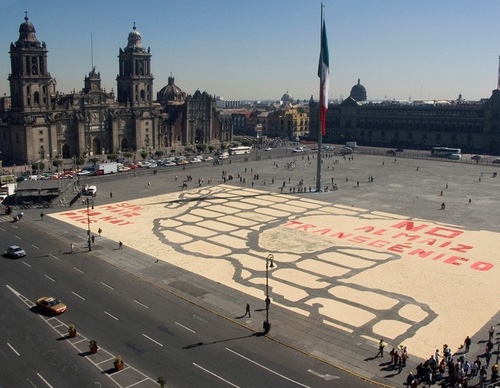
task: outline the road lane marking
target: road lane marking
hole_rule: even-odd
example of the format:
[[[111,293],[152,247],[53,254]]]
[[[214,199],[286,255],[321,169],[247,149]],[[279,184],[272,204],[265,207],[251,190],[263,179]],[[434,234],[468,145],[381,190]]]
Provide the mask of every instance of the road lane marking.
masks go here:
[[[282,378],[295,384],[303,387],[310,388],[309,386],[303,384],[296,381],[277,372],[261,364],[260,364],[253,360],[229,348],[226,348],[228,351],[264,369]]]
[[[311,369],[308,369],[308,373],[309,372],[317,376],[326,380],[327,381],[341,378],[338,376],[327,374],[322,374]]]
[[[27,266],[31,268],[32,266],[27,263],[28,262],[23,261],[22,263]]]
[[[40,249],[37,245],[33,244],[31,244],[32,247],[36,249]]]
[[[119,319],[106,311],[104,311],[104,313],[116,320],[118,321]]]
[[[197,332],[177,322],[174,323],[189,331],[193,333],[195,333]]]
[[[60,259],[52,254],[49,254],[49,256],[57,260],[61,260]]]
[[[164,345],[159,342],[153,339],[145,334],[142,334],[143,336],[153,342],[162,347],[164,347],[162,346]]]
[[[47,275],[44,275],[44,276],[53,282],[55,282],[55,280]]]
[[[83,274],[85,272],[80,269],[76,267],[73,267],[75,270]]]
[[[18,235],[14,235],[15,237],[16,238],[20,240],[22,240],[21,237],[17,236]]]
[[[140,305],[145,308],[149,309],[149,306],[146,305],[136,300],[134,300],[134,302]]]
[[[113,290],[115,289],[111,286],[101,281],[101,284],[111,289],[112,290]]]
[[[4,231],[5,233],[6,229],[2,228],[0,228],[0,230]]]
[[[71,291],[72,293],[73,294],[83,300],[85,300],[85,298],[78,294],[73,291]]]
[[[194,366],[211,375],[217,378],[231,386],[240,388],[239,387],[239,386],[234,384],[218,375],[212,372],[205,368],[204,368],[199,365],[195,363],[193,363]]]
[[[37,373],[38,377],[49,387],[53,388],[53,386],[48,383],[43,377],[40,373]]]
[[[17,356],[21,356],[20,355],[10,343],[7,343],[7,344],[11,349]]]

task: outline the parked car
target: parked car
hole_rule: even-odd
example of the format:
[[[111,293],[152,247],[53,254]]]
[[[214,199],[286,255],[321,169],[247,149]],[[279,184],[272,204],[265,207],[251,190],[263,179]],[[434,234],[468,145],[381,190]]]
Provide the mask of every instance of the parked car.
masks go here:
[[[497,158],[493,160],[492,163],[496,164],[500,164],[500,158]]]
[[[26,254],[25,250],[20,247],[16,245],[13,245],[8,247],[7,252],[6,252],[9,257],[16,258],[20,258],[26,256]]]
[[[387,156],[396,156],[396,151],[394,150],[388,150],[386,153]]]
[[[67,306],[57,299],[53,297],[40,297],[36,302],[36,307],[42,312],[51,315],[57,315],[62,313],[67,310]]]
[[[272,147],[269,147],[265,148],[265,151],[271,151],[272,149]]]
[[[131,170],[131,168],[126,166],[124,166],[119,168],[118,167],[118,172],[126,172]]]
[[[91,175],[92,173],[92,171],[88,170],[83,170],[77,173],[78,176]]]
[[[479,155],[475,155],[471,157],[471,160],[473,160],[477,161],[481,160],[481,156]]]
[[[404,149],[400,148],[399,148],[394,151],[398,152],[404,152]]]
[[[293,152],[296,153],[300,153],[304,152],[304,148],[302,147],[295,147],[297,148],[293,149]]]

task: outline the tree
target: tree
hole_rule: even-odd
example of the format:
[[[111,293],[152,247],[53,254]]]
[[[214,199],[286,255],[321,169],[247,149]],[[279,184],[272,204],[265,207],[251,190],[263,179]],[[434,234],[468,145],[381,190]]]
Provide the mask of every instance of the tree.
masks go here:
[[[123,155],[125,158],[129,158],[133,157],[133,153],[129,152],[124,152]]]
[[[60,166],[64,163],[63,162],[61,159],[57,159],[57,158],[52,161],[52,165],[56,168],[56,171],[58,171]]]
[[[213,145],[209,145],[208,148],[211,154],[212,153],[213,153],[214,150],[215,152],[216,147]]]
[[[41,161],[37,162],[32,164],[32,170],[43,171],[45,168],[45,164]]]
[[[112,161],[116,161],[116,160],[118,157],[119,156],[115,153],[111,153],[113,154],[109,154],[108,153],[107,158]]]
[[[85,162],[85,158],[82,156],[78,156],[80,157],[75,158],[75,164],[78,166],[83,165]]]
[[[196,147],[198,153],[204,153],[207,147],[206,144],[197,144]]]
[[[156,150],[155,152],[155,156],[156,154],[157,158],[161,158],[163,156],[164,152],[165,151],[160,150]]]
[[[143,160],[145,160],[147,158],[148,154],[148,152],[144,150],[140,152],[140,155]]]

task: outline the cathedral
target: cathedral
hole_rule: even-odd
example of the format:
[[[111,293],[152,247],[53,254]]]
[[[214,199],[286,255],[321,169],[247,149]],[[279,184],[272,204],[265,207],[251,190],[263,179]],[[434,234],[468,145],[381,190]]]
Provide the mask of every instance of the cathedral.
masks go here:
[[[143,46],[141,35],[134,26],[128,37],[127,47],[119,49],[116,95],[102,88],[100,74],[94,67],[84,79],[84,86],[81,91],[68,94],[59,93],[56,88],[56,82],[49,72],[47,61],[47,44],[37,40],[35,28],[26,15],[24,21],[20,26],[18,40],[10,45],[11,73],[8,78],[10,85],[10,95],[0,99],[0,150],[4,162],[21,164],[52,160],[56,158],[97,157],[112,153],[161,150],[165,152],[179,152],[186,149],[204,149],[210,146],[217,148],[223,143],[229,143],[232,139],[232,122],[217,113],[215,97],[205,92],[196,91],[193,95],[188,95],[174,84],[174,78],[170,76],[167,85],[159,91],[155,102],[153,91],[154,76],[151,71],[151,51]]]

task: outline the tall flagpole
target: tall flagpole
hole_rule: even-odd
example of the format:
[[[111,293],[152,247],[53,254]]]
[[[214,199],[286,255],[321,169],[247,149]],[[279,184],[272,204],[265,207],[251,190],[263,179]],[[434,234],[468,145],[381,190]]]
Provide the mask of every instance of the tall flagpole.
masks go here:
[[[322,192],[321,162],[322,142],[322,109],[321,107],[323,99],[323,93],[322,80],[320,77],[320,94],[318,104],[318,131],[317,152],[317,162],[316,185],[316,192],[318,193]],[[322,62],[322,51],[321,49],[322,45],[323,23],[323,3],[321,3],[321,10],[320,33],[320,65]]]

